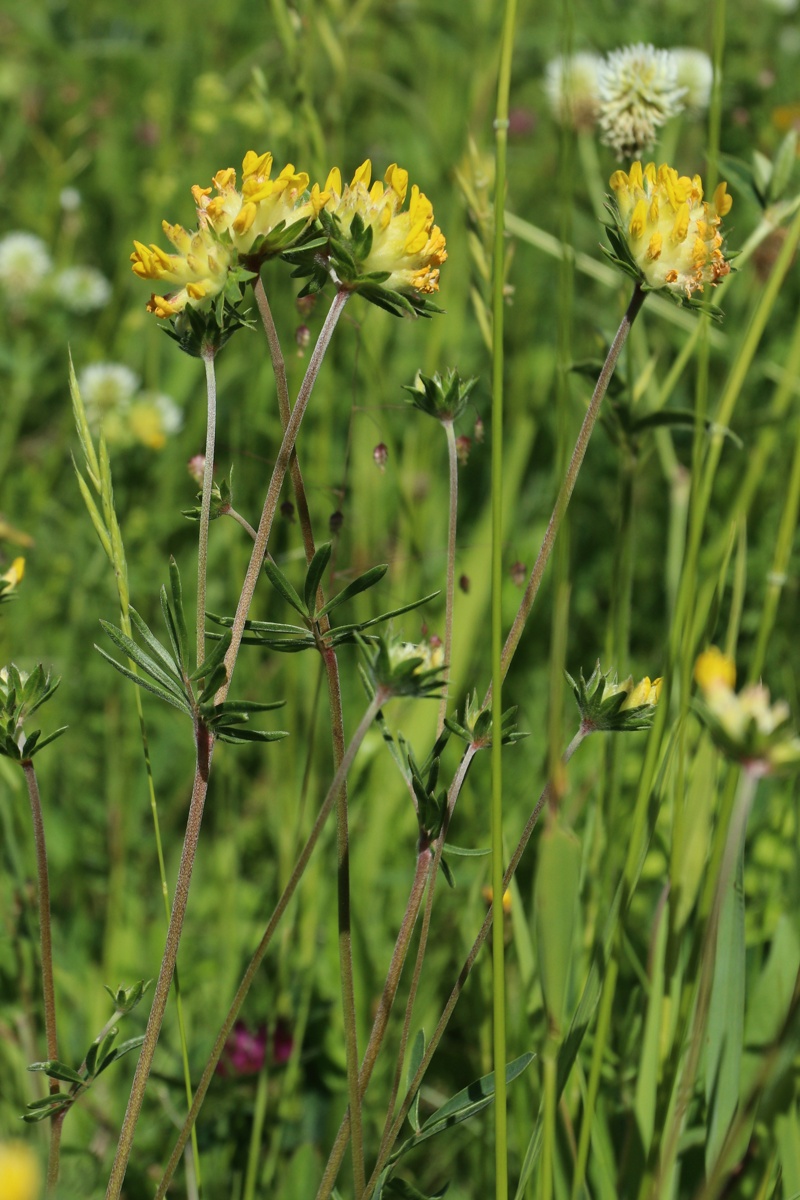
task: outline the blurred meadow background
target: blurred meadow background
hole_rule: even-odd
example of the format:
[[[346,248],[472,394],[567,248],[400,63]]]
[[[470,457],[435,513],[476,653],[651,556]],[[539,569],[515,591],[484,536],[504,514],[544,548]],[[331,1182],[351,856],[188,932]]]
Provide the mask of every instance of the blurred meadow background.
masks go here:
[[[49,846],[61,1058],[77,1064],[112,1010],[104,988],[156,976],[166,928],[133,690],[92,648],[119,613],[114,577],[84,508],[70,456],[78,452],[67,382],[69,350],[90,412],[104,417],[134,606],[158,630],[158,594],[173,554],[193,597],[196,526],[180,514],[197,502],[187,462],[204,449],[203,365],[179,351],[144,310],[149,291],[130,271],[132,240],[162,243],[161,219],[193,226],[192,186],[264,149],[323,181],[333,164],[347,177],[369,156],[377,177],[397,161],[430,198],[448,248],[434,320],[400,321],[357,298],[347,308],[317,386],[298,447],[318,541],[333,537],[336,587],[378,562],[390,564],[384,582],[353,604],[362,619],[445,587],[448,453],[443,433],[405,402],[403,385],[449,367],[479,379],[457,431],[462,441],[451,712],[489,684],[490,356],[487,344],[496,77],[502,11],[488,0],[277,0],[259,5],[40,2],[0,10],[0,387],[0,571],[23,554],[26,577],[0,620],[0,663],[44,664],[63,680],[41,723],[70,730],[37,760]],[[697,338],[698,317],[649,300],[624,352],[548,574],[504,690],[529,738],[505,751],[505,818],[509,851],[580,717],[561,670],[661,676],[673,645],[676,677],[687,681],[696,651],[715,641],[799,713],[797,517],[800,281],[791,264],[722,421],[726,429],[696,564],[688,585],[682,563],[693,466],[704,438],[691,416],[700,395],[712,426],[786,238],[800,173],[790,162],[780,197],[750,186],[754,164],[762,182],[800,112],[800,29],[792,0],[733,0],[719,4],[574,2],[562,6],[522,4],[515,38],[509,140],[503,606],[512,621],[598,370],[630,296],[629,284],[604,261],[598,208],[617,163],[609,148],[556,122],[543,83],[548,62],[565,52],[603,53],[636,42],[711,50],[714,20],[725,23],[718,178],[727,178],[735,206],[724,224],[731,249],[763,232],[724,294],[725,320]],[[673,688],[658,780],[631,897],[620,922],[612,903],[626,864],[649,734],[604,734],[588,740],[561,780],[563,817],[581,848],[570,916],[570,970],[561,1030],[547,1025],[534,906],[538,830],[512,885],[507,932],[508,1056],[538,1055],[509,1091],[509,1158],[520,1197],[644,1197],[680,1068],[686,988],[710,903],[703,887],[733,774],[689,710],[685,686]],[[744,851],[742,928],[708,1038],[725,1061],[724,1088],[697,1071],[666,1196],[800,1196],[800,1113],[797,1106],[800,873],[796,782],[770,777],[759,784]],[[197,1125],[204,1197],[313,1198],[347,1101],[336,941],[335,831],[331,822],[241,1014],[257,1048],[217,1076]],[[244,651],[237,675],[240,695],[287,701],[269,720],[292,735],[273,746],[218,749],[179,961],[192,1075],[199,1076],[227,1006],[332,777],[327,701],[316,657]],[[43,1056],[33,844],[23,778],[13,763],[0,758],[0,1140],[23,1136],[46,1158],[46,1126],[18,1122],[44,1081],[25,1067]],[[414,871],[416,823],[404,784],[376,726],[367,737],[350,778],[353,948],[360,1046],[365,1043]],[[261,329],[239,332],[219,358],[218,480],[234,465],[235,506],[255,525],[280,438],[274,381]],[[572,1190],[597,1017],[588,1024],[549,1135],[546,1180],[537,1143],[548,1047],[559,1047],[580,1000],[595,951],[613,929],[617,983],[604,1024],[586,1182]],[[432,1029],[487,907],[488,857],[452,858],[455,889],[440,883],[413,1029]],[[103,1196],[136,1055],[105,1074],[66,1119],[59,1198]],[[409,1194],[465,1200],[494,1194],[491,1109],[404,1159]],[[129,1200],[151,1197],[186,1111],[179,1042],[170,1006],[124,1190]],[[491,1068],[490,955],[481,956],[422,1088],[422,1115]],[[190,787],[194,751],[185,720],[144,696],[168,878],[174,881]],[[327,305],[299,309],[287,265],[274,262],[263,272],[295,395]],[[251,550],[239,525],[220,519],[211,525],[208,610],[232,613]],[[473,850],[489,846],[489,758],[481,756],[466,782],[448,839]],[[708,114],[687,112],[667,124],[652,158],[707,175]],[[303,544],[289,486],[269,549],[297,587],[303,578]],[[435,737],[435,703],[399,701],[385,715],[424,759]],[[399,1015],[364,1106],[367,1157],[378,1149]],[[340,656],[348,737],[366,706],[352,647]],[[395,622],[407,639],[443,634],[443,596]],[[718,1151],[736,1114],[740,1120],[716,1191],[707,1191],[709,1143]],[[265,579],[250,615],[281,622],[292,618]],[[148,1000],[124,1021],[124,1038],[143,1032]],[[682,587],[692,592],[683,630],[673,620]],[[180,1171],[173,1194],[191,1194]]]

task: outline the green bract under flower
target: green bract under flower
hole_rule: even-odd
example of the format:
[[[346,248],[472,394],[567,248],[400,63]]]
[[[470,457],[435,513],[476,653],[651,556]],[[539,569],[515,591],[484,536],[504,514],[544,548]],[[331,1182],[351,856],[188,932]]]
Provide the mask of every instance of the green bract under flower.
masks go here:
[[[456,370],[448,369],[443,377],[437,372],[430,378],[419,373],[414,385],[405,385],[404,390],[410,394],[407,402],[426,414],[443,422],[453,422],[461,416],[467,405],[470,394],[477,382],[477,378],[462,379]]]
[[[616,675],[611,679],[610,672],[601,672],[599,660],[589,680],[585,680],[581,670],[577,683],[566,671],[566,677],[572,689],[581,714],[582,723],[585,732],[603,731],[636,731],[649,728],[652,722],[654,711],[660,695],[662,682],[661,677],[653,680],[646,676],[635,685],[632,675],[619,684]]]
[[[379,637],[374,644],[360,639],[367,661],[367,672],[376,691],[382,691],[388,696],[413,696],[419,698],[438,698],[444,681],[442,675],[445,668],[441,646],[433,646],[429,643],[409,643],[397,638],[384,639]]]
[[[58,687],[60,679],[53,680],[40,664],[30,674],[11,664],[0,671],[0,754],[23,764],[31,760],[39,750],[65,732],[66,727],[62,727],[42,739],[40,730],[25,731],[25,724],[34,712],[51,697]]]

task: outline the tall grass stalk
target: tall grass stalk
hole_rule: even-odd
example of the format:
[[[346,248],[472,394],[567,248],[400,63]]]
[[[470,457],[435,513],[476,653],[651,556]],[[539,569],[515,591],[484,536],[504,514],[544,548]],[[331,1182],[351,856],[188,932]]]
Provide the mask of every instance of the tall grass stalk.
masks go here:
[[[509,97],[511,89],[511,63],[517,11],[516,0],[506,0],[498,77],[498,95],[494,118],[494,250],[492,258],[492,678],[494,725],[492,744],[492,891],[495,903],[503,911],[503,740],[500,736],[500,715],[503,710],[503,536],[503,468],[505,284],[505,209],[507,145],[509,141]],[[503,920],[498,920],[492,931],[492,1011],[494,1078],[494,1192],[496,1200],[505,1200],[509,1194],[509,1152],[507,1126],[505,1068],[506,1057],[505,952]]]
[[[453,420],[443,420],[442,424],[446,434],[448,454],[448,475],[449,485],[447,567],[445,621],[444,658],[446,670],[445,683],[438,713],[437,728],[437,738],[443,731],[449,695],[449,686],[453,639],[453,618],[455,587],[455,569],[458,498],[458,460]]]
[[[205,659],[205,606],[211,497],[213,481],[216,428],[216,383],[214,362],[216,349],[210,346],[204,346],[202,354],[205,369],[207,400],[206,438],[198,544],[198,572],[196,614],[196,639],[197,667],[201,666]]]
[[[69,361],[69,381],[74,418],[84,456],[84,464],[89,481],[100,500],[103,516],[98,511],[89,486],[75,465],[79,487],[102,546],[113,570],[120,608],[120,626],[126,636],[131,639],[130,597],[126,554],[115,506],[110,463],[105,443],[101,436],[99,457],[96,451],[70,354]],[[166,927],[169,927],[171,907],[148,734],[142,705],[141,690],[137,687],[134,691],[140,741],[143,755]],[[176,963],[173,982],[187,1107],[192,1105],[192,1090],[185,1017],[178,967]],[[201,1183],[200,1157],[196,1134],[193,1130],[192,1149],[195,1176],[199,1187]],[[138,675],[138,664],[128,658],[128,667],[134,675]]]
[[[503,476],[504,358],[505,207],[510,84],[516,15],[516,0],[506,0],[501,44],[495,119],[495,165],[494,240],[492,263],[492,403],[491,418],[492,440],[491,472],[492,510],[491,587],[491,651],[493,696],[492,701],[494,734],[491,755],[491,877],[494,901],[502,913],[503,877],[503,806],[501,718],[503,669],[502,664],[503,617],[502,612],[503,554],[502,480]],[[495,1200],[508,1200],[507,1104],[505,1079],[506,1039],[504,939],[503,921],[499,920],[493,928],[492,943],[493,1058],[495,1077],[494,1123],[495,1127]]]

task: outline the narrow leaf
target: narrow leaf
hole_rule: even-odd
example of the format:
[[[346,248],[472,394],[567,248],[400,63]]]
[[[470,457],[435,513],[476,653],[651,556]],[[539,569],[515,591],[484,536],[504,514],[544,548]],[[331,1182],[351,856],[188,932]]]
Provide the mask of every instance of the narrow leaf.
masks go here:
[[[318,619],[328,615],[343,603],[355,596],[375,585],[383,578],[388,569],[388,564],[381,564],[370,569],[352,581],[340,592],[335,596],[316,614]]]
[[[125,654],[132,661],[167,690],[179,694],[183,698],[182,688],[175,683],[174,679],[161,668],[156,661],[141,648],[138,644],[116,627],[101,619],[101,626],[109,637]]]
[[[304,598],[307,611],[312,614],[315,610],[317,592],[323,575],[330,561],[332,550],[332,545],[329,541],[318,548],[308,568],[304,584]]]
[[[308,615],[301,599],[289,581],[283,574],[272,559],[267,558],[264,564],[264,570],[274,587],[295,610],[303,616]]]
[[[137,685],[157,696],[184,713],[191,715],[191,709],[183,696],[178,697],[173,693],[123,666],[114,659],[101,648],[95,644],[94,648],[117,670],[123,675],[131,680]]]
[[[80,1074],[68,1065],[58,1060],[48,1060],[29,1065],[27,1069],[31,1072],[41,1072],[52,1078],[71,1083],[84,1084],[85,1080]]]

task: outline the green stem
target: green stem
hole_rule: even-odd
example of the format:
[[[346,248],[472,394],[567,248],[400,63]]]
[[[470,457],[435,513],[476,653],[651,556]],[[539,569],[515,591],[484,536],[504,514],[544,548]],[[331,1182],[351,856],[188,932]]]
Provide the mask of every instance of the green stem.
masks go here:
[[[447,805],[441,831],[437,839],[416,959],[409,990],[394,1077],[387,1110],[387,1116],[382,1136],[380,1151],[384,1149],[401,1082],[407,1044],[409,1039],[412,1016],[428,942],[436,881],[447,834],[457,800],[472,761],[479,747],[473,744],[466,749],[449,789]]]
[[[263,282],[260,277],[255,286],[254,293],[268,344],[275,378],[280,419],[285,433],[291,415],[291,410],[285,361]],[[310,563],[315,553],[315,548],[310,514],[302,475],[296,451],[293,447],[289,461],[289,471],[295,496],[298,519],[303,537],[307,561]]]
[[[167,938],[144,1040],[137,1065],[106,1194],[106,1200],[119,1200],[150,1071],[162,1025],[180,942],[207,791],[213,744],[210,734],[205,725],[199,722],[196,729],[197,761],[190,805]]]
[[[280,493],[300,426],[314,385],[336,325],[350,293],[341,289],[335,295],[312,355],[296,402],[288,421],[265,499],[257,534],[233,623],[231,644],[225,658],[227,678],[216,697],[217,704],[225,700],[229,689],[251,602],[263,563]]]
[[[458,462],[453,420],[443,420],[442,423],[447,437],[449,476],[449,501],[445,632],[444,644],[445,682],[440,703],[437,725],[437,739],[443,732],[449,694],[449,682],[451,666],[453,629],[453,617],[455,590],[455,568],[458,492]]]
[[[417,1070],[408,1085],[405,1098],[382,1145],[372,1175],[368,1181],[365,1195],[370,1198],[380,1175],[386,1166],[414,1097],[420,1086],[479,953],[493,925],[493,914],[496,901],[494,899],[464,963]],[[544,806],[552,796],[552,784],[548,782],[541,794],[525,826],[502,879],[502,887],[492,894],[501,898],[514,875]],[[580,728],[565,751],[562,762],[566,765],[589,732]],[[501,1068],[505,1075],[505,1062]],[[499,908],[502,913],[502,899]]]
[[[492,296],[492,459],[491,646],[494,728],[491,756],[492,791],[491,806],[492,885],[495,902],[500,903],[502,898],[503,848],[502,739],[499,735],[502,707],[502,582],[503,513],[502,508],[504,390],[505,225],[504,218],[506,183],[509,100],[516,8],[516,0],[506,0],[501,42],[495,120],[495,179]],[[504,934],[502,921],[497,921],[492,937],[493,1055],[495,1074],[495,1200],[508,1200],[507,1112],[505,1071],[506,1035],[504,952]]]
[[[207,392],[207,415],[205,457],[198,544],[198,574],[196,619],[197,665],[201,666],[205,657],[205,611],[209,526],[214,464],[216,418],[216,384],[214,364],[215,348],[204,348],[202,355],[205,367]]]
[[[175,1172],[204,1099],[227,1040],[284,912],[297,887],[362,741],[377,713],[390,697],[381,688],[372,699],[341,761],[310,833],[289,879],[278,901],[259,944],[247,968],[221,1028],[196,1090],[193,1102],[156,1193],[155,1200],[162,1200]]]
[[[716,411],[713,430],[690,513],[690,525],[687,550],[673,629],[672,661],[679,662],[678,643],[684,646],[684,669],[682,673],[682,696],[686,696],[694,649],[685,631],[693,629],[691,606],[697,595],[697,566],[702,536],[714,481],[724,440],[724,432],[729,424],[736,403],[786,274],[791,264],[800,235],[800,211],[794,217],[766,286],[757,301],[742,343],[725,385]]]
[[[258,1168],[265,1116],[267,1107],[268,1091],[268,1071],[266,1063],[259,1074],[258,1079],[245,1178],[242,1200],[255,1200]]]
[[[41,801],[35,769],[32,760],[28,759],[20,763],[25,777],[31,809],[37,871],[37,882],[45,1036],[48,1060],[59,1059],[56,1009],[53,968],[49,876],[45,833]],[[47,1177],[48,1194],[53,1190],[58,1180],[60,1160],[60,1138],[64,1114],[60,1113],[51,1119],[50,1132],[50,1147]],[[50,1095],[60,1093],[59,1081],[51,1078],[49,1082]]]
[[[603,988],[595,1033],[592,1057],[582,1120],[571,1194],[571,1200],[578,1200],[584,1183],[593,1126],[596,1101],[599,1089],[601,1071],[610,1030],[619,965],[619,951],[611,954],[603,984]]]
[[[522,635],[526,621],[532,608],[562,520],[567,509],[600,408],[618,358],[632,325],[644,302],[645,294],[637,283],[627,310],[610,348],[596,385],[576,442],[567,472],[558,494],[548,526],[521,603],[503,648],[502,657],[502,676],[505,677]],[[492,696],[490,688],[483,704],[488,704]]]
[[[424,892],[431,861],[430,849],[426,849],[419,854],[413,883],[393,953],[359,1075],[359,1091],[362,1098],[365,1094],[382,1044]],[[351,1122],[349,1109],[341,1123],[316,1195],[316,1200],[328,1200],[333,1190],[350,1135]]]
[[[767,647],[774,623],[781,594],[786,581],[800,505],[800,428],[799,424],[795,445],[790,477],[776,541],[772,566],[767,576],[767,590],[762,609],[755,650],[752,657],[748,678],[754,684],[759,679],[765,659]],[[798,321],[794,347],[800,348],[800,321]]]

